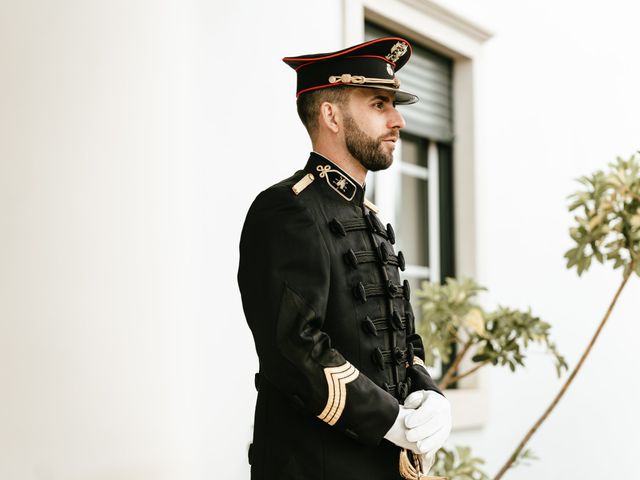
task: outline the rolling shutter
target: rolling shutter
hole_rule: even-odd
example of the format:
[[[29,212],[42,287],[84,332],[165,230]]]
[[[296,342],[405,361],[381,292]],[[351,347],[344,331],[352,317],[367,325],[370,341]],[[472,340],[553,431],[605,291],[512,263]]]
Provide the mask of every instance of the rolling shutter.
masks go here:
[[[451,142],[453,138],[452,109],[452,60],[413,43],[411,59],[400,71],[397,76],[401,81],[401,89],[417,95],[420,100],[416,104],[397,107],[407,122],[404,130],[418,136],[441,142]],[[397,35],[367,22],[365,26],[365,40],[369,40],[381,37]]]

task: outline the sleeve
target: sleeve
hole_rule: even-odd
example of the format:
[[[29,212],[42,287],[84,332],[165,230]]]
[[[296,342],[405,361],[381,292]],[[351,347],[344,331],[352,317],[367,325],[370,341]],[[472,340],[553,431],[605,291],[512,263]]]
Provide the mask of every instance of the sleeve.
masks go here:
[[[267,190],[256,199],[246,219],[240,244],[240,262],[238,278],[246,318],[252,331],[260,363],[260,374],[295,404],[301,405],[305,411],[365,445],[377,445],[395,421],[399,408],[397,400],[369,379],[331,346],[331,340],[323,328],[330,287],[330,255],[318,226],[299,198],[286,191],[275,192]]]

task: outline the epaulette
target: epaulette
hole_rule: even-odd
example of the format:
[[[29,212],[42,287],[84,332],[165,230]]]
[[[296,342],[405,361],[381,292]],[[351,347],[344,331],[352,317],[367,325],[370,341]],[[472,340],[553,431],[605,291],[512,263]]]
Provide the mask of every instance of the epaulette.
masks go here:
[[[379,213],[379,208],[374,204],[372,202],[365,198],[364,202],[364,206],[368,208],[370,210],[377,214]]]
[[[313,174],[309,173],[308,173],[292,187],[292,190],[295,195],[298,195],[313,182],[315,178]]]

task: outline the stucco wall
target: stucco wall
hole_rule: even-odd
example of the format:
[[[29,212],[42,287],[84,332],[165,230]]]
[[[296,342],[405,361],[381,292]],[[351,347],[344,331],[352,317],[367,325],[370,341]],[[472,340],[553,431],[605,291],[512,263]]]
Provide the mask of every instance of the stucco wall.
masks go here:
[[[0,5],[0,232],[0,379],[0,478],[86,480],[248,478],[246,446],[250,438],[254,402],[253,373],[258,366],[236,288],[237,244],[244,215],[255,193],[302,165],[310,145],[294,111],[294,73],[279,61],[282,56],[341,48],[343,35],[341,1],[200,2],[135,0],[106,2],[11,0]],[[572,366],[616,287],[619,277],[600,267],[581,279],[564,270],[562,255],[568,247],[566,197],[576,186],[571,180],[637,148],[637,107],[640,103],[636,26],[639,10],[630,2],[477,2],[449,0],[441,3],[490,28],[496,35],[485,46],[484,67],[476,91],[482,136],[477,139],[477,279],[492,290],[485,302],[532,308],[554,325],[554,336]],[[629,477],[633,464],[632,438],[640,395],[634,367],[640,281],[633,280],[576,385],[530,445],[542,460],[512,475],[521,479]],[[491,474],[558,388],[549,359],[533,353],[525,373],[488,372],[483,378],[490,400],[490,422],[481,430],[454,433],[453,442],[469,443],[488,460]]]
[[[640,92],[634,87],[640,79],[640,68],[633,59],[638,46],[632,21],[639,13],[638,7],[624,2],[481,2],[450,1],[444,4],[490,28],[495,34],[485,47],[483,88],[479,93],[483,137],[479,138],[477,178],[478,280],[492,290],[486,302],[522,307],[531,305],[536,313],[553,324],[554,337],[571,366],[575,365],[622,278],[599,265],[581,278],[564,268],[563,254],[571,246],[567,230],[573,219],[566,210],[566,196],[579,186],[573,179],[603,167],[618,155],[628,156],[638,148],[637,108],[640,103]],[[634,436],[631,425],[637,424],[640,390],[635,369],[640,282],[636,277],[628,286],[583,371],[553,414],[529,445],[541,460],[513,472],[512,477],[525,480],[546,479],[631,477],[636,469],[632,447]],[[530,357],[526,371],[516,374],[491,370],[484,378],[490,397],[490,419],[484,430],[454,435],[454,440],[470,444],[489,461],[487,470],[493,475],[559,388],[550,359],[538,353]]]

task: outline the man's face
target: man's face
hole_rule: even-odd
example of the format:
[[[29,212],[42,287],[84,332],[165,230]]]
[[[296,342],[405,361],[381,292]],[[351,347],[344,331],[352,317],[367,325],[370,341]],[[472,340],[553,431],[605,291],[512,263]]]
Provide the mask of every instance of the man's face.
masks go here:
[[[362,164],[368,171],[376,171],[388,168],[392,163],[395,144],[399,136],[399,130],[405,126],[404,120],[393,104],[394,93],[386,90],[365,88],[354,88],[349,97],[348,105],[344,112],[344,134],[346,146],[350,154]]]

